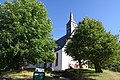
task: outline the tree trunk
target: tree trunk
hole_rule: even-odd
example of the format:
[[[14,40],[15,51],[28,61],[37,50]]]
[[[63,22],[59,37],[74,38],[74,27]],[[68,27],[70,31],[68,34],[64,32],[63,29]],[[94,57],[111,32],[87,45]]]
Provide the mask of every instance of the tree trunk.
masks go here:
[[[47,63],[45,61],[44,66],[44,68],[47,68]]]
[[[103,72],[99,63],[94,63],[95,68],[95,72],[98,73],[102,73]]]
[[[81,69],[82,67],[83,69],[82,64],[81,60],[78,60],[79,64],[79,66]]]
[[[16,70],[20,70],[20,71],[24,69],[23,65],[24,67],[24,61],[22,56],[17,55],[16,58]]]

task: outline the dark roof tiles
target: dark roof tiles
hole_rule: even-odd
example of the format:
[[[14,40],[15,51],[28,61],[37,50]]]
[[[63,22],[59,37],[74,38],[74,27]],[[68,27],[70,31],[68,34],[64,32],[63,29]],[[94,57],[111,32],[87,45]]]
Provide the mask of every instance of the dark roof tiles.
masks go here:
[[[58,47],[58,48],[55,49],[55,51],[57,51],[63,48],[66,43],[67,39],[68,41],[69,36],[67,35],[66,35],[62,37],[56,41],[56,43]]]

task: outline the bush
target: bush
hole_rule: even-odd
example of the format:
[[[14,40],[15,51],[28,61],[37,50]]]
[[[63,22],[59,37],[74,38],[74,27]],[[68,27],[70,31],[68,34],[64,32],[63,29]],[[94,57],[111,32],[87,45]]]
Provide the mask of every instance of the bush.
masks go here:
[[[120,72],[120,64],[116,64],[114,65],[109,65],[108,69],[109,67],[109,71],[110,70],[117,72]]]

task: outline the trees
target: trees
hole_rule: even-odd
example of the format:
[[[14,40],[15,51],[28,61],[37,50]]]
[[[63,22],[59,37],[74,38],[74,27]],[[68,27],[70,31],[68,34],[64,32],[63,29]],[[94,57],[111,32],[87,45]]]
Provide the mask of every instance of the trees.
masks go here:
[[[106,68],[110,69],[108,70],[119,71],[120,73],[120,42],[117,43],[113,45],[117,45],[116,46],[118,50],[116,50],[113,56],[108,60],[106,64]]]
[[[93,19],[91,19],[87,17],[86,17],[78,24],[78,28],[72,38],[71,38],[66,46],[66,52],[75,59],[82,60],[82,59],[85,60],[89,60],[93,63],[95,67],[95,71],[98,72],[102,72],[101,67],[102,69],[102,67],[107,61],[108,60],[115,54],[118,49],[117,45],[118,46],[119,46],[117,36],[112,35],[110,32],[106,32],[101,22],[99,21],[97,21]]]
[[[0,8],[0,64],[2,64],[3,68],[11,67],[15,67],[18,69],[23,66],[23,65],[25,62],[30,63],[37,63],[50,61],[50,62],[54,60],[55,58],[54,52],[53,50],[55,46],[55,42],[50,34],[52,29],[51,24],[51,22],[47,15],[47,11],[45,10],[44,5],[36,0],[14,0],[11,2],[7,1],[3,6],[1,3]]]

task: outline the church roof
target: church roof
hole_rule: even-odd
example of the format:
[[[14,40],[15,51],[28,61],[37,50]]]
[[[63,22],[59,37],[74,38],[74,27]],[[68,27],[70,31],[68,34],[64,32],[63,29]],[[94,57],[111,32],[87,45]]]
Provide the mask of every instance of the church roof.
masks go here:
[[[66,43],[67,39],[68,41],[69,36],[68,35],[64,35],[64,36],[57,40],[56,43],[58,47],[58,48],[55,49],[55,51],[57,51],[63,48]]]
[[[55,48],[55,51],[57,51],[63,48],[66,43],[68,39],[73,33],[75,30],[72,31],[72,33],[71,31],[69,35],[68,33],[56,41],[56,43],[58,47],[59,48]],[[73,16],[72,11],[70,11],[70,19],[68,23],[67,22],[67,27],[69,23],[70,25],[68,26],[71,26],[71,22],[74,22],[76,25],[76,21],[75,23]]]

